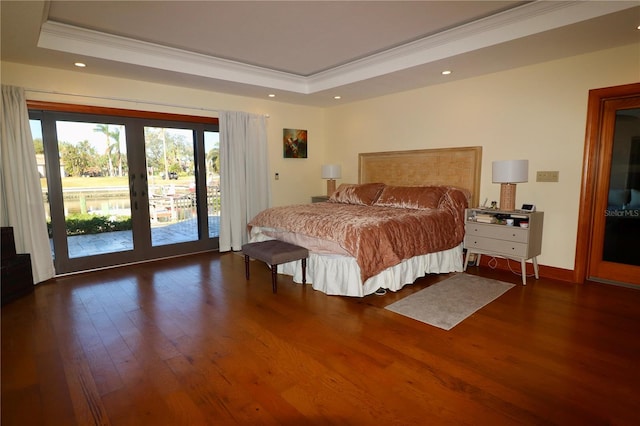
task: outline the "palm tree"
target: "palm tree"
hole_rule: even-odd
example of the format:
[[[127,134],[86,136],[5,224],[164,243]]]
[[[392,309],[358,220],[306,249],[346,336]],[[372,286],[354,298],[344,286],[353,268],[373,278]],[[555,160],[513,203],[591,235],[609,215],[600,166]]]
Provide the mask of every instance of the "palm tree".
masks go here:
[[[219,174],[219,149],[212,149],[207,152],[206,157],[206,162],[208,166],[208,170],[214,173]]]
[[[93,131],[105,134],[106,138],[106,145],[105,154],[108,160],[108,166],[109,176],[112,177],[114,176],[114,171],[112,157],[112,153],[114,146],[111,142],[111,134],[109,130],[109,124],[97,124]]]
[[[114,144],[118,167],[118,176],[123,176],[122,155],[120,145],[120,126],[117,126],[113,131],[109,132],[109,136],[116,142]]]

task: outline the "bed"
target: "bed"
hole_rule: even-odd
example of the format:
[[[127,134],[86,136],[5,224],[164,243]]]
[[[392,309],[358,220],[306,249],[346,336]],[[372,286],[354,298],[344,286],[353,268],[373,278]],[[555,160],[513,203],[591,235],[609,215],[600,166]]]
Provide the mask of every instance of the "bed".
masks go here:
[[[359,154],[359,182],[355,184],[341,184],[327,202],[269,208],[260,213],[249,222],[250,242],[277,239],[305,247],[310,251],[307,267],[307,281],[315,289],[330,295],[363,297],[381,288],[396,291],[426,274],[457,272],[463,269],[462,241],[464,236],[464,208],[478,204],[481,152],[481,147],[456,148]],[[278,265],[278,273],[293,275],[293,282],[302,282],[300,261]]]

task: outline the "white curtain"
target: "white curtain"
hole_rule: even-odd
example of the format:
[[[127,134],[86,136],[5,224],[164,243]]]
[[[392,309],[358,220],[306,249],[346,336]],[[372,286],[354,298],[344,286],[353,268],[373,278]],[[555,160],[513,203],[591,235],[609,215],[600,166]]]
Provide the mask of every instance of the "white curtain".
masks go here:
[[[266,120],[264,116],[240,112],[223,111],[219,113],[221,188],[221,210],[219,243],[220,251],[241,250],[241,246],[248,241],[247,224],[256,214],[270,206],[271,196],[268,161],[268,151],[266,131]]]
[[[30,253],[34,282],[38,283],[54,277],[55,273],[47,230],[45,213],[39,175],[37,168],[34,146],[29,124],[28,112],[23,88],[2,85],[2,110],[0,114],[1,125],[0,154],[0,225],[13,227],[17,253]]]

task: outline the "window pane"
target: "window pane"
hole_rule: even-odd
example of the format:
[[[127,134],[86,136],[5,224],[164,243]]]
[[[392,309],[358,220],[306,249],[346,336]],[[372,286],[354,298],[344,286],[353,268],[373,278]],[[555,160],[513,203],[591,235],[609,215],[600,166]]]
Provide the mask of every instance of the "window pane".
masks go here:
[[[640,266],[640,258],[637,247],[637,242],[640,235],[640,136],[640,109],[617,110],[611,161],[608,207],[606,213],[606,220],[603,253],[603,260],[611,262]]]
[[[149,205],[152,245],[156,246],[198,240],[199,236],[198,230],[195,185],[194,132],[190,129],[144,127],[147,172],[149,189]]]
[[[220,163],[219,156],[219,132],[205,131],[204,136],[206,174],[207,196],[208,226],[210,238],[219,236],[220,210],[220,182],[219,167]]]
[[[51,224],[51,212],[48,193],[48,185],[46,171],[46,166],[41,122],[40,120],[30,119],[30,125],[34,146],[37,166],[40,179],[40,184],[42,191],[42,195],[47,225],[49,233],[50,245],[53,258],[55,259],[54,245],[52,241]]]
[[[67,238],[70,258],[117,252],[133,249],[133,239],[131,227],[131,215],[126,154],[126,137],[123,125],[115,124],[56,121],[58,144],[61,163],[61,177]],[[103,235],[108,233],[108,239]]]

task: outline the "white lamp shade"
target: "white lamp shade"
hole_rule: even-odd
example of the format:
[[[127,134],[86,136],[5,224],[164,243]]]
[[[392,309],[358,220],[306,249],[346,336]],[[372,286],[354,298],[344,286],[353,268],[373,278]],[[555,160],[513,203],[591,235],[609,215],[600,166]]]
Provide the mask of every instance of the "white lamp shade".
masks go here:
[[[507,160],[505,161],[494,161],[492,164],[492,183],[513,183],[528,182],[528,160]]]
[[[341,166],[339,165],[330,164],[328,165],[323,165],[322,168],[321,177],[324,179],[337,179],[341,178]]]

